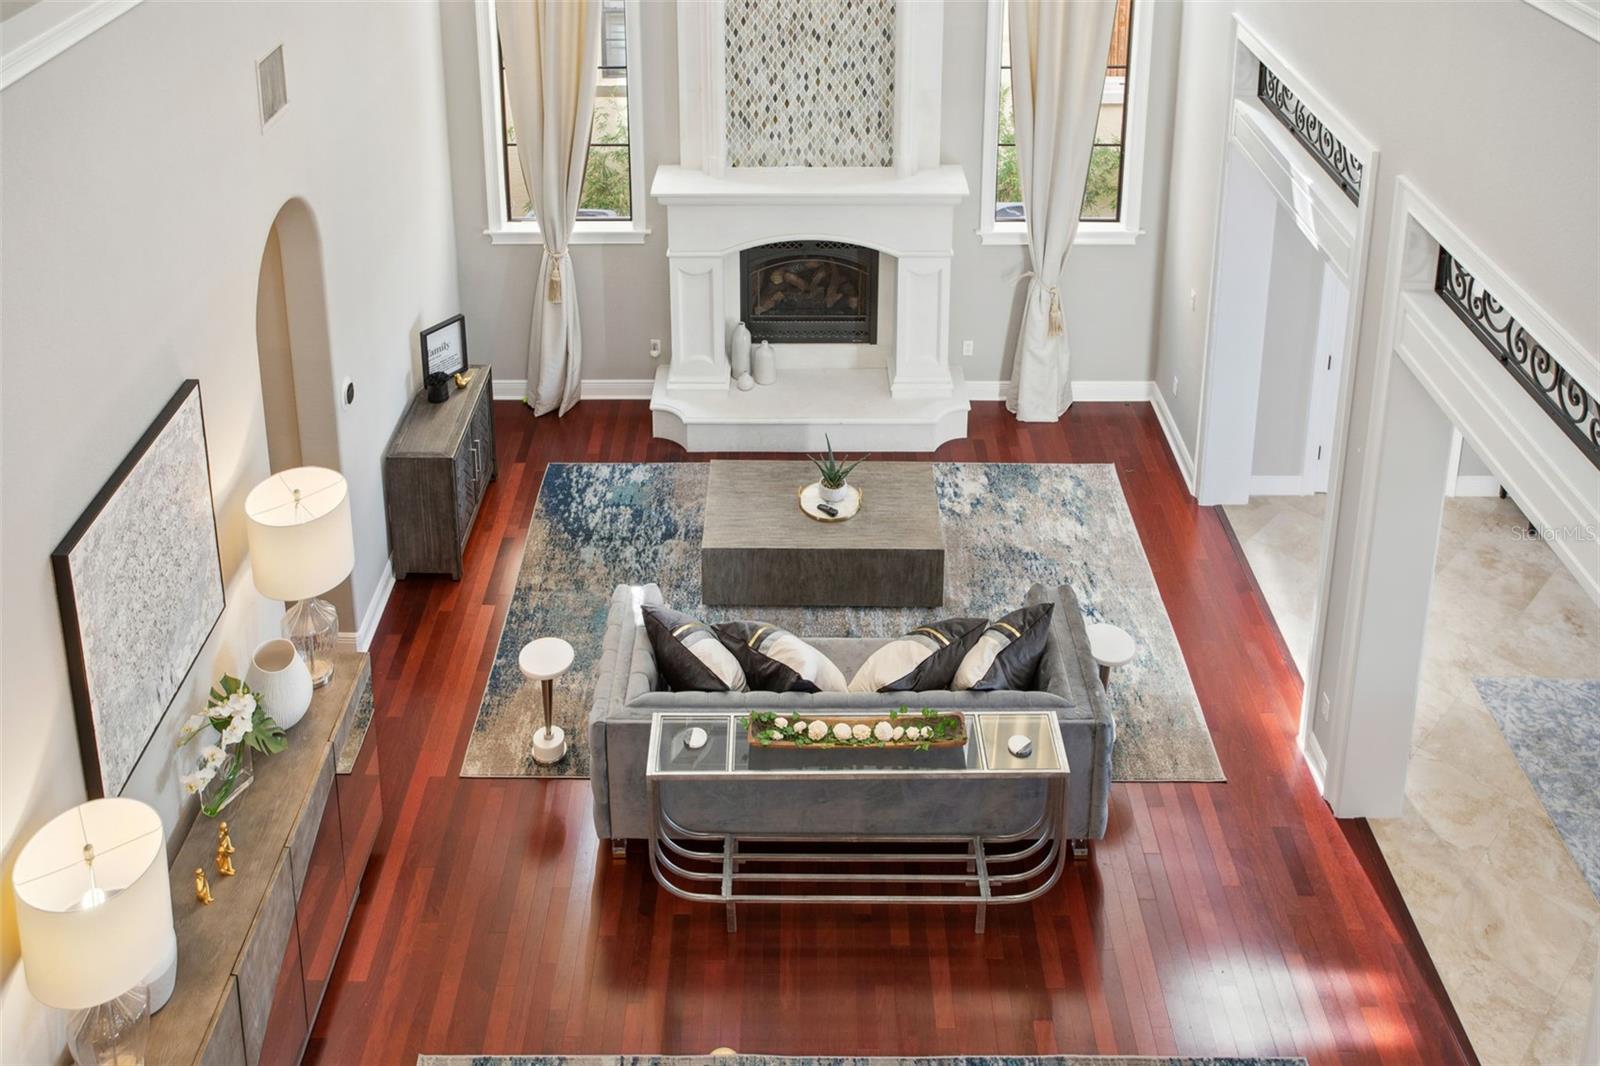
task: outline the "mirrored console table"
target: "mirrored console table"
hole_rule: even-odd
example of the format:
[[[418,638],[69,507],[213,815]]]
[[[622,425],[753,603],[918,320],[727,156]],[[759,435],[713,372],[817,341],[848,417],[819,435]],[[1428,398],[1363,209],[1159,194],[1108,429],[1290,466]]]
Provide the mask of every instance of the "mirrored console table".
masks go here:
[[[984,932],[988,905],[1028,902],[1048,892],[1059,878],[1070,847],[1066,832],[1068,765],[1058,723],[1051,712],[975,712],[966,714],[965,746],[927,750],[875,748],[769,748],[749,741],[744,715],[657,713],[653,714],[646,774],[651,810],[650,860],[653,874],[664,889],[683,899],[724,905],[729,933],[737,929],[736,906],[741,903],[822,903],[902,905],[976,905],[975,931]],[[907,784],[914,797],[917,782],[948,780],[1011,782],[1031,778],[1045,782],[1039,809],[1022,831],[995,836],[942,833],[932,824],[926,834],[829,833],[825,811],[793,811],[793,833],[750,835],[702,830],[673,814],[676,800],[737,794],[742,802],[760,802],[764,786],[781,782],[826,781],[829,794],[848,804],[851,787],[891,780]]]

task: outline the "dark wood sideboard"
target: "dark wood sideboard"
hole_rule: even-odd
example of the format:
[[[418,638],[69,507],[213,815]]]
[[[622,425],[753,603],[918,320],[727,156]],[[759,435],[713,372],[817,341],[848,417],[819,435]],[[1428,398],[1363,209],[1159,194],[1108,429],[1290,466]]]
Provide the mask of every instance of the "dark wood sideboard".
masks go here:
[[[466,389],[455,390],[444,403],[430,404],[424,392],[416,395],[400,420],[384,456],[384,494],[392,568],[398,580],[412,573],[447,573],[459,581],[466,543],[487,487],[496,476],[491,367],[478,364]]]
[[[331,684],[316,691],[308,715],[289,732],[289,748],[274,756],[254,756],[255,782],[215,819],[198,816],[173,863],[171,879],[179,958],[174,995],[152,1018],[148,1063],[267,1066],[298,1062],[323,998],[383,817],[369,658],[363,653],[338,653]],[[218,821],[227,821],[235,847],[235,877],[218,876],[215,861]],[[216,902],[204,906],[195,899],[195,868],[205,869]]]

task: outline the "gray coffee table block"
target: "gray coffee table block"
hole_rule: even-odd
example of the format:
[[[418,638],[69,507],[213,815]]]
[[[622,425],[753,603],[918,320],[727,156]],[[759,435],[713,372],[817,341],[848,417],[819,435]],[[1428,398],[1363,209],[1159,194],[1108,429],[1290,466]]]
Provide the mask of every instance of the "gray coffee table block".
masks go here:
[[[867,461],[850,479],[863,493],[862,511],[847,522],[824,523],[807,516],[798,505],[799,490],[817,478],[815,467],[804,461],[713,461],[710,466],[701,554],[703,601],[709,605],[836,606],[939,606],[943,601],[945,550],[931,465],[923,463]]]

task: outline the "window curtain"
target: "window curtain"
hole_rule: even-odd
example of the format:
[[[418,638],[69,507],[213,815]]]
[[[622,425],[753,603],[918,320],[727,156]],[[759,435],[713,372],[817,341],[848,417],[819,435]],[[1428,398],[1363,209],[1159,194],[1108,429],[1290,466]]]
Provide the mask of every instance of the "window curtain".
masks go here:
[[[535,291],[528,357],[526,401],[538,416],[554,410],[563,415],[579,400],[582,351],[576,280],[568,249],[581,194],[600,60],[601,0],[497,0],[496,11],[505,76],[507,104],[516,133],[517,155],[543,239],[544,250]]]
[[[1008,0],[1015,137],[1031,264],[1007,403],[1019,421],[1055,421],[1070,407],[1069,349],[1059,289],[1065,265],[1078,225],[1102,94],[1116,6],[1115,0]]]

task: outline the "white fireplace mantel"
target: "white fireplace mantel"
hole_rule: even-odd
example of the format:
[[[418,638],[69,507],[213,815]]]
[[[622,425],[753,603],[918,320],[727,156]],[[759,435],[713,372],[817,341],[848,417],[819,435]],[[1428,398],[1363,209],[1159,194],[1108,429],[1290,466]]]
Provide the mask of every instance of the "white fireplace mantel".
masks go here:
[[[966,432],[968,404],[960,371],[951,367],[948,346],[955,209],[970,195],[963,168],[940,164],[943,7],[899,1],[894,7],[894,87],[891,166],[761,168],[732,166],[727,151],[727,0],[677,5],[680,164],[658,167],[650,193],[666,210],[672,344],[669,363],[657,372],[651,403],[655,433],[695,450],[811,450],[821,447],[827,434],[838,448],[925,451]],[[750,247],[791,240],[835,241],[872,248],[893,259],[879,268],[878,339],[851,355],[778,345],[779,381],[744,393],[733,387],[727,349],[739,312],[739,253]]]
[[[758,170],[731,168],[720,177],[677,166],[662,166],[656,171],[651,194],[666,207],[672,335],[670,363],[659,372],[652,400],[657,432],[695,450],[760,446],[777,450],[806,450],[830,426],[837,446],[927,450],[965,431],[965,385],[949,364],[948,333],[954,211],[969,193],[961,166],[940,166],[902,177],[890,169],[821,168]],[[787,394],[828,395],[828,370],[787,369],[778,384],[757,389],[761,396],[733,390],[726,344],[738,315],[735,298],[739,252],[745,248],[796,239],[833,240],[870,247],[893,257],[893,299],[881,312],[893,317],[892,351],[884,368],[851,377],[855,405],[837,404],[811,422],[788,415],[779,430],[772,425],[774,400]]]

